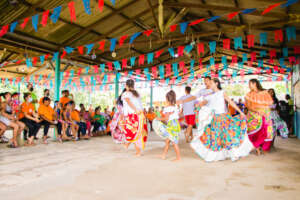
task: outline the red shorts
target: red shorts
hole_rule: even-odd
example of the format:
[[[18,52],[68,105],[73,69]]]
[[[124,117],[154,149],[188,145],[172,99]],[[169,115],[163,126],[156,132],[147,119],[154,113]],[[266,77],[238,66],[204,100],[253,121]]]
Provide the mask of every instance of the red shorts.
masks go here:
[[[185,116],[185,120],[188,125],[190,125],[194,126],[195,124],[195,114],[191,115],[189,115]]]

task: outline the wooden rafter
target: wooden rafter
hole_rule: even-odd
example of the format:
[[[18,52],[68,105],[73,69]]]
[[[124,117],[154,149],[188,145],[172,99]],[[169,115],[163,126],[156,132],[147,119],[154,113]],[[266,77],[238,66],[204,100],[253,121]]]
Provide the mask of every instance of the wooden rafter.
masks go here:
[[[213,5],[201,3],[179,3],[165,2],[164,5],[166,7],[175,7],[180,8],[184,7],[191,8],[196,8],[198,9],[211,11],[212,10],[219,11],[232,12],[241,11],[245,9],[246,8],[240,8],[225,6],[217,5]],[[288,16],[287,14],[278,12],[271,12],[264,15],[266,17],[277,18],[281,19],[283,18],[287,18]],[[261,12],[260,11],[256,11],[251,13],[247,14],[249,15],[258,16],[261,16]]]
[[[159,32],[161,37],[162,37],[162,30],[161,30],[157,19],[155,15],[154,7],[152,5],[150,0],[147,0],[149,6],[152,14],[153,20],[154,20],[157,31]],[[162,0],[158,0],[160,1]]]

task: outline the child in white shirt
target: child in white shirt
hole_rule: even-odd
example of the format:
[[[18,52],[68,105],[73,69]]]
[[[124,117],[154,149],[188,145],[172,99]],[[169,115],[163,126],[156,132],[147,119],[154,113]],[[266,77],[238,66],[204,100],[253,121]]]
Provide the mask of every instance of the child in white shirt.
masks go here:
[[[156,133],[161,137],[166,140],[166,144],[162,155],[161,156],[162,159],[166,159],[166,156],[169,148],[170,142],[170,140],[173,144],[176,154],[176,159],[173,161],[178,161],[181,159],[180,154],[178,143],[179,141],[180,125],[178,120],[179,118],[179,111],[177,107],[176,106],[176,93],[172,90],[166,94],[167,105],[168,106],[164,108],[163,113],[163,117],[157,118],[153,121],[153,128]]]

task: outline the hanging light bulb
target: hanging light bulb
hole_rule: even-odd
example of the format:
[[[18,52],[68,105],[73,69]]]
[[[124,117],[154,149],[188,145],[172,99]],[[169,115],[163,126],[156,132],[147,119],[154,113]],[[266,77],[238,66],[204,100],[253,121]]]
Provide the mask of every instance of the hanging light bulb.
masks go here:
[[[117,55],[116,52],[112,52],[112,56],[114,59]]]

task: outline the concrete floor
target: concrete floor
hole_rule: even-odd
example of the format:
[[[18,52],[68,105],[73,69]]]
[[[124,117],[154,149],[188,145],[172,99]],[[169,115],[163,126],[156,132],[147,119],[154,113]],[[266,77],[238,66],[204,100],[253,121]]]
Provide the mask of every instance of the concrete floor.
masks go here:
[[[210,163],[203,162],[181,138],[180,146],[183,160],[177,164],[169,161],[175,157],[173,149],[169,152],[168,160],[161,160],[155,156],[162,152],[164,142],[152,133],[143,156],[139,158],[135,158],[133,147],[127,152],[119,145],[113,143],[110,137],[94,138],[88,141],[68,142],[61,144],[53,142],[47,145],[40,144],[34,147],[24,147],[16,149],[7,149],[4,144],[0,144],[0,200],[115,200],[156,200],[161,199],[165,200],[206,199],[242,200],[252,199],[275,200],[300,199],[300,140],[294,139],[285,140],[277,138],[274,150],[268,155],[258,157],[253,154],[234,163],[229,160]]]

